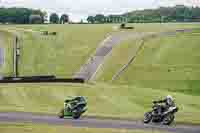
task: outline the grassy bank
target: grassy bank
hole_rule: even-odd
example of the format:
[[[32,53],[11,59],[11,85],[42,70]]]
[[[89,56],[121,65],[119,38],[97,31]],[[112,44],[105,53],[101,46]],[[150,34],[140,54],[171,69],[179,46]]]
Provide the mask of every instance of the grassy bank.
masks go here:
[[[75,85],[69,84],[0,84],[0,111],[17,111],[32,112],[56,114],[62,108],[64,99],[68,96],[79,95],[87,96],[89,109],[86,115],[95,116],[103,116],[142,119],[144,112],[150,110],[152,100],[161,98],[169,94],[173,95],[176,99],[177,104],[180,109],[177,115],[176,121],[181,122],[200,124],[200,118],[198,114],[200,113],[200,95],[199,86],[200,84],[199,47],[200,49],[198,31],[194,34],[179,34],[173,37],[162,37],[149,40],[144,46],[137,56],[135,61],[128,68],[116,81],[110,83],[111,78],[116,71],[122,67],[135,52],[139,45],[141,40],[129,40],[119,45],[112,51],[111,56],[107,57],[101,69],[97,74],[97,80],[100,83],[94,84]],[[20,63],[20,75],[35,75],[52,74],[61,77],[69,77],[73,75],[95,50],[98,44],[105,38],[108,33],[112,32],[112,25],[25,25],[8,27],[18,31],[22,36]],[[157,32],[180,28],[193,28],[198,26],[195,24],[135,24],[135,32]],[[54,31],[58,32],[58,36],[44,36],[39,33],[43,30]],[[26,31],[31,29],[35,32]]]
[[[101,41],[106,38],[108,34],[112,32],[117,32],[121,30],[113,28],[120,25],[112,24],[107,24],[81,25],[75,24],[73,25],[12,25],[0,26],[0,28],[4,30],[8,30],[12,32],[16,32],[17,34],[21,35],[22,40],[20,44],[21,44],[21,53],[20,60],[19,71],[21,75],[38,75],[51,74],[56,75],[60,77],[69,77],[79,70],[80,66],[86,62],[91,54],[94,53],[96,48]],[[139,32],[157,32],[173,30],[178,29],[189,28],[193,28],[198,27],[198,24],[190,23],[183,23],[185,24],[177,23],[175,24],[169,23],[165,24],[130,24],[136,28],[132,31]],[[41,35],[41,31],[57,32],[57,36],[47,36]]]
[[[200,56],[199,51],[200,47],[199,42],[199,32],[200,31],[196,30],[192,33],[183,33],[172,36],[164,36],[150,39],[145,42],[143,47],[138,54],[135,59],[132,63],[113,83],[119,84],[131,84],[140,87],[168,90],[173,91],[177,91],[185,93],[189,93],[195,95],[200,95],[199,88],[200,84],[199,79],[200,81],[200,62],[199,58]],[[129,58],[135,54],[135,50],[137,49],[139,41],[135,40],[131,40],[124,42],[113,50],[110,57],[109,55],[97,75],[97,81],[102,81],[111,82],[112,77],[123,65],[127,63]]]
[[[3,64],[1,68],[0,67],[0,71],[1,75],[10,76],[13,74],[13,50],[14,38],[12,34],[8,32],[4,31],[0,31],[0,40],[1,38],[0,43],[1,43],[0,46],[3,50],[2,53],[3,51],[2,55],[3,53]]]
[[[112,25],[21,25],[13,25],[3,27],[4,30],[8,30],[12,32],[17,31],[20,36],[20,48],[21,48],[19,64],[19,71],[20,75],[26,75],[24,76],[35,75],[42,75],[51,74],[55,75],[59,77],[69,77],[71,76],[80,69],[81,65],[85,63],[88,59],[90,55],[94,52],[99,43],[106,38],[108,34],[112,32]],[[57,36],[50,35],[48,36],[42,35],[42,31],[57,32]]]

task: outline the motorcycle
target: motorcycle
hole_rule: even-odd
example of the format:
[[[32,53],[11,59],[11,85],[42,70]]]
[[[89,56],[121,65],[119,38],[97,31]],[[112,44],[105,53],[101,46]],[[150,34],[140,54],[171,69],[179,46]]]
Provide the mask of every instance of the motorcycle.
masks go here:
[[[175,113],[178,112],[178,107],[169,107],[167,110],[166,107],[162,104],[160,104],[156,102],[153,102],[154,106],[153,104],[152,111],[148,112],[144,114],[144,118],[143,122],[146,123],[146,124],[151,122],[156,123],[161,123],[163,125],[169,125],[174,121],[175,117]]]
[[[61,110],[59,114],[58,113],[59,118],[67,118],[71,117],[75,119],[79,119],[82,114],[86,112],[87,108],[86,107],[87,103],[85,98],[81,96],[77,96],[79,97],[69,97],[65,100],[64,104],[64,108]]]

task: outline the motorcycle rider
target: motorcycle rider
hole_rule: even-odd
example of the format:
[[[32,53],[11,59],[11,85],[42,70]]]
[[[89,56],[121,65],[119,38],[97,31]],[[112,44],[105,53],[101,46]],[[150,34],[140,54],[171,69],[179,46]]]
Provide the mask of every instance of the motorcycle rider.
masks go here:
[[[77,102],[76,98],[72,98],[74,99],[68,100],[66,102],[66,107],[69,112],[73,110],[73,107],[77,104],[78,100]]]
[[[173,97],[171,95],[167,95],[163,100],[155,101],[153,101],[154,105],[156,103],[164,103],[166,104],[162,106],[162,110],[169,110],[174,108],[175,107],[175,103]],[[160,113],[161,113],[161,112],[160,111]]]

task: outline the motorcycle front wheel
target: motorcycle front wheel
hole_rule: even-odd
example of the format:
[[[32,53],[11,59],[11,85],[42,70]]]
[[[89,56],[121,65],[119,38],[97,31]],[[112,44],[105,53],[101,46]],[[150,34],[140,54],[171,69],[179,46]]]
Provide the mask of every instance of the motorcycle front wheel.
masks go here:
[[[169,125],[173,122],[175,117],[174,114],[167,114],[169,115],[165,116],[165,118],[164,118],[162,123],[164,124],[162,125]]]
[[[75,119],[79,119],[82,113],[81,112],[81,108],[77,108],[73,111],[72,112],[72,117]]]
[[[144,118],[143,122],[145,123],[149,123],[152,119],[152,115],[151,112],[148,112],[144,114]]]
[[[80,113],[73,113],[72,115],[73,119],[79,119],[81,115]]]

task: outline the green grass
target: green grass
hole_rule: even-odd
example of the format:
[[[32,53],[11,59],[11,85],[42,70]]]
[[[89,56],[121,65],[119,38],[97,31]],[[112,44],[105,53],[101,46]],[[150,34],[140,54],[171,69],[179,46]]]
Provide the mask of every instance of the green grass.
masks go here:
[[[136,23],[134,24],[127,24],[134,27],[135,28],[134,31],[139,32],[157,32],[172,31],[178,29],[196,28],[199,28],[199,24],[195,23],[197,24],[193,23],[146,23],[140,24]]]
[[[200,73],[199,58],[199,50],[198,50],[200,47],[198,43],[200,41],[199,37],[193,38],[185,38],[183,35],[183,38],[173,38],[168,40],[166,39],[162,39],[158,41],[154,40],[156,42],[148,42],[140,53],[137,57],[135,61],[127,70],[124,75],[130,75],[130,71],[131,73],[131,79],[134,80],[188,80],[196,80],[200,79],[199,75]],[[194,39],[194,42],[192,42],[192,39]]]
[[[190,34],[190,33],[181,34],[181,33],[171,37],[159,37],[152,39],[147,40],[134,61],[113,83],[130,84],[140,87],[145,87],[157,89],[162,89],[166,90],[182,92],[191,94],[196,95],[200,95],[200,81],[200,67],[199,63],[200,63],[199,57],[200,57],[199,51],[200,47],[199,43],[200,41],[198,32],[196,29],[195,33]],[[121,68],[123,64],[127,63],[129,57],[135,54],[135,49],[137,49],[139,41],[135,40],[129,40],[124,42],[114,49],[111,54],[106,60],[97,75],[97,81],[111,81],[113,75]]]
[[[81,68],[79,67],[86,62],[91,54],[94,53],[96,48],[101,41],[107,37],[108,33],[120,31],[118,30],[114,30],[113,27],[120,26],[115,24],[105,24],[85,25],[81,25],[76,24],[72,25],[10,25],[0,26],[1,30],[7,30],[11,32],[14,32],[22,36],[21,47],[21,52],[19,69],[19,73],[24,76],[35,75],[43,75],[50,74],[55,75],[59,77],[70,77]],[[139,32],[158,32],[186,28],[191,28],[198,27],[198,24],[186,23],[182,24],[180,23],[172,24],[130,24],[136,28],[132,31]],[[47,31],[51,32],[55,31],[58,32],[58,36],[45,36],[41,35],[40,31]]]
[[[13,71],[13,46],[12,46],[14,42],[14,38],[13,38],[12,34],[11,34],[8,32],[4,31],[0,31],[0,40],[1,38],[0,42],[0,44],[1,42],[0,47],[3,48],[3,64],[1,68],[0,69],[1,74],[6,76],[11,75],[12,75]]]
[[[21,54],[19,64],[19,71],[20,75],[26,75],[24,76],[35,75],[40,75],[51,74],[55,75],[59,77],[69,77],[71,76],[80,69],[81,65],[85,63],[88,59],[91,54],[94,53],[96,48],[100,42],[106,38],[108,34],[112,32],[112,25],[23,25],[11,26],[6,27],[2,27],[6,30],[12,31],[16,31],[20,34],[21,38],[20,44],[21,50]],[[56,36],[47,36],[41,35],[40,31],[44,31],[46,30],[50,32],[56,31],[59,34]],[[33,32],[29,31],[32,30]]]
[[[68,132],[73,133],[103,133],[101,132],[108,133],[162,133],[154,130],[149,131],[135,130],[116,129],[104,129],[86,128],[75,128],[65,125],[67,126],[56,126],[44,125],[34,124],[36,125],[31,124],[27,124],[21,123],[17,124],[11,123],[0,123],[0,132],[3,133],[28,133],[45,133],[43,132],[52,133],[64,133]]]
[[[170,37],[172,38],[167,37],[154,39],[147,42],[143,49],[137,57],[134,63],[121,75],[117,81],[122,82],[130,83],[134,83],[138,84],[137,80],[144,80],[143,84],[141,81],[138,83],[144,87],[147,87],[166,89],[178,91],[183,91],[184,87],[186,91],[195,95],[200,95],[199,91],[192,91],[199,89],[200,82],[198,82],[200,79],[200,67],[199,62],[200,64],[199,56],[200,58],[199,49],[200,48],[199,41],[199,36],[178,35],[175,37]],[[162,86],[161,83],[165,83]]]
[[[22,46],[22,56],[20,64],[20,75],[32,75],[51,74],[55,75],[59,77],[69,77],[71,76],[80,69],[81,65],[85,63],[89,57],[95,50],[98,45],[102,40],[106,38],[107,34],[112,31],[112,27],[110,26],[98,25],[94,26],[74,25],[68,25],[64,26],[54,25],[56,26],[41,27],[31,27],[31,29],[42,29],[52,31],[57,31],[58,33],[57,37],[49,36],[47,37],[39,35],[29,34],[25,34],[23,39]]]
[[[144,112],[151,109],[151,105],[152,100],[156,99],[160,99],[168,94],[172,94],[176,99],[177,104],[180,108],[180,112],[178,112],[176,121],[180,122],[193,123],[200,123],[199,111],[200,109],[200,104],[198,101],[200,100],[200,96],[193,96],[177,92],[171,92],[167,91],[148,88],[138,88],[133,86],[123,85],[115,85],[99,83],[99,84],[72,85],[68,84],[20,84],[0,85],[0,111],[16,111],[29,112],[44,113],[57,114],[62,107],[64,99],[68,96],[81,95],[86,96],[88,103],[88,110],[86,114],[92,116],[97,116],[118,117],[123,118],[142,119]]]
[[[106,57],[105,61],[102,66],[97,73],[95,77],[97,81],[111,81],[112,77],[119,69],[120,68],[125,64],[126,64],[131,56],[136,54],[137,50],[141,44],[142,42],[141,40],[137,39],[135,40],[128,40],[124,42],[123,43],[123,44],[118,45],[112,50],[110,55]]]
[[[97,116],[119,117],[124,118],[142,119],[144,112],[151,109],[151,101],[155,99],[159,99],[171,93],[176,99],[177,104],[180,108],[180,112],[178,112],[176,121],[189,123],[200,124],[200,119],[199,115],[200,111],[200,93],[199,88],[200,84],[199,67],[199,31],[195,31],[195,34],[179,34],[175,37],[164,37],[152,39],[148,41],[138,55],[134,63],[114,82],[108,84],[103,82],[110,81],[112,77],[121,66],[127,62],[129,57],[133,55],[140,44],[141,40],[130,40],[123,42],[114,48],[110,56],[106,57],[106,61],[98,72],[96,79],[101,82],[82,85],[56,84],[12,84],[8,85],[4,84],[0,84],[0,111],[17,111],[32,112],[56,114],[62,108],[64,99],[68,96],[72,95],[82,95],[87,97],[88,101],[89,109],[86,115]],[[17,30],[22,36],[23,40],[21,44],[20,75],[32,75],[53,74],[61,77],[72,76],[74,72],[78,71],[81,65],[85,63],[90,55],[94,52],[98,44],[105,38],[108,33],[112,32],[112,25],[24,25],[12,26],[4,27],[4,30]],[[193,28],[199,26],[195,24],[134,24],[136,32],[157,32],[176,29],[177,28]],[[58,36],[43,36],[36,32],[24,31],[24,29],[31,29],[34,31],[46,30],[58,32]]]
[[[127,26],[132,26],[134,27],[133,31],[140,32],[158,32],[169,31],[179,29],[195,28],[199,28],[199,24],[197,23],[161,23],[163,24],[157,23],[135,23],[133,24],[127,24]],[[62,29],[62,25],[12,25],[7,27],[12,28],[18,28],[20,30],[27,29],[25,30],[30,30],[30,29],[34,31],[42,31],[48,29],[50,31],[56,31],[54,30]],[[119,30],[117,30],[120,25],[121,24],[87,24],[89,25],[76,24],[70,25],[72,24],[66,26],[73,27],[78,27],[76,28],[84,27],[88,27],[88,26],[93,28],[97,28],[98,26],[102,26],[103,28],[107,27],[107,26],[112,28],[113,30],[117,31]],[[132,31],[130,30],[120,30],[123,31]]]

